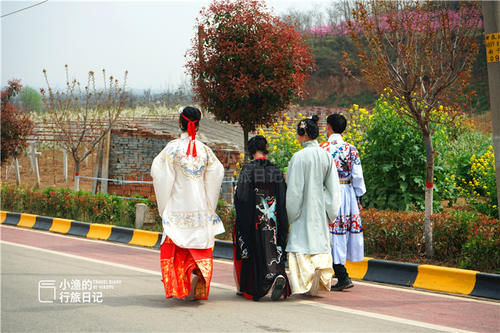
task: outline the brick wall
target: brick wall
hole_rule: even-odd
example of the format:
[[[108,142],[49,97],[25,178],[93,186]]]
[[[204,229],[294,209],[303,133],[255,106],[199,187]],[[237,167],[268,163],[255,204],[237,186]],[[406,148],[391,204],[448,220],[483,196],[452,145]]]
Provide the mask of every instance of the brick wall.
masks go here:
[[[109,178],[114,179],[144,181],[151,181],[150,170],[153,159],[158,155],[168,142],[177,137],[170,134],[142,128],[126,129],[113,130],[111,134],[109,164]],[[108,192],[121,196],[131,197],[137,195],[148,197],[155,194],[152,184],[121,184],[109,182],[108,187]],[[240,158],[240,152],[229,148],[223,145],[211,145],[211,147],[220,161],[224,165],[227,175],[230,176]],[[230,189],[227,185],[222,187]]]

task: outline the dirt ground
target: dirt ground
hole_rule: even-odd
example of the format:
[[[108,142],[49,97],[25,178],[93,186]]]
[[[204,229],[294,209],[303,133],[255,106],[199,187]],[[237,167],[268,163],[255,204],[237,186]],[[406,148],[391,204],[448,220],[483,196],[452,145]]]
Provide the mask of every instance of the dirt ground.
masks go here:
[[[471,117],[472,122],[474,126],[477,130],[482,132],[486,134],[491,134],[492,132],[492,126],[491,111],[488,111],[481,114]]]
[[[48,149],[39,151],[43,154],[39,158],[39,164],[41,188],[45,188],[51,186],[61,188],[67,187],[74,190],[74,161],[71,155],[68,153],[68,179],[67,184],[64,180],[63,163],[63,154],[60,150]],[[19,159],[21,179],[21,186],[27,188],[35,187],[36,183],[36,178],[29,159],[27,155],[23,154]],[[2,185],[15,185],[16,181],[13,161],[12,159],[1,165],[1,181]],[[88,161],[81,163],[80,175],[85,176],[92,177],[94,166],[96,162],[96,152],[87,157]],[[92,180],[80,179],[80,190],[91,192],[92,187]]]

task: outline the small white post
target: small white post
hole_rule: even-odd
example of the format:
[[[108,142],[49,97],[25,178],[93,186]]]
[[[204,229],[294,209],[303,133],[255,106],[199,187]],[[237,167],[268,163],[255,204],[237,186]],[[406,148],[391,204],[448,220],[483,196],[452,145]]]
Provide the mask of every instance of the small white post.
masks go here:
[[[33,171],[34,173],[35,171],[34,153],[36,150],[33,144],[30,144],[28,147],[28,156],[30,160],[30,164]]]
[[[67,152],[65,149],[61,149],[61,150],[63,154],[63,170],[64,182],[67,183],[68,179],[68,161]]]
[[[36,150],[35,149],[34,160],[35,168],[35,172],[36,186],[39,187],[40,187],[41,184],[40,179],[39,165],[38,161],[38,157],[42,155],[42,153],[40,152],[36,152]]]
[[[79,175],[75,175],[74,184],[74,188],[75,192],[78,191],[79,191],[79,181],[80,177]]]
[[[16,180],[16,185],[20,185],[21,184],[20,169],[19,163],[17,158],[14,159],[14,164]]]
[[[102,169],[101,174],[103,179],[108,179],[109,173],[109,161],[110,149],[111,131],[109,131],[106,136],[106,137],[102,139],[106,141],[103,142],[104,146],[102,165]],[[108,181],[106,180],[102,180],[101,183],[101,193],[108,193]]]
[[[34,145],[30,145],[28,151],[28,155],[30,158],[32,168],[34,172],[36,184],[36,187],[40,187],[40,177],[38,160],[38,156],[40,156],[43,154],[40,152],[36,152],[36,148]]]
[[[97,192],[98,182],[97,178],[99,178],[101,174],[100,173],[102,161],[103,150],[103,146],[102,142],[98,145],[98,150],[95,162],[93,174],[94,179],[92,183],[92,194],[96,194]]]
[[[8,180],[10,167],[8,164],[7,167],[5,169],[6,173],[5,176],[5,180],[6,184],[8,184]]]
[[[137,203],[136,206],[136,213],[135,224],[135,228],[140,229],[143,227],[148,207],[146,204],[142,203]]]

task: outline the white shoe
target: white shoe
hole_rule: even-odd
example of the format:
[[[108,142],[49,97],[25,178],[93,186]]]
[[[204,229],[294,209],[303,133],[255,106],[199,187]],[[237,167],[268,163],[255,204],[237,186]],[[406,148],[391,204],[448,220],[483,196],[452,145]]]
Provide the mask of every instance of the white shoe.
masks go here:
[[[320,278],[321,272],[319,269],[316,269],[313,275],[312,283],[311,288],[309,291],[310,296],[317,296],[318,294],[320,282]]]

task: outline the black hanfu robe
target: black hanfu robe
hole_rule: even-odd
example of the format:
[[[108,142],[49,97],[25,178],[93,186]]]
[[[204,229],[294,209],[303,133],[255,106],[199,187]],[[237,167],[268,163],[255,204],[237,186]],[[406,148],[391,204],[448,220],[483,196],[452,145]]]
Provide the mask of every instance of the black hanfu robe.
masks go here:
[[[289,227],[286,209],[286,185],[281,170],[266,159],[257,159],[242,167],[235,195],[236,221],[233,239],[233,243],[235,247],[235,264],[236,274],[239,284],[239,290],[245,297],[257,300],[268,293],[276,277],[281,275],[287,280],[283,293],[284,298],[291,294],[285,268],[287,236]],[[241,270],[238,269],[241,263]]]

